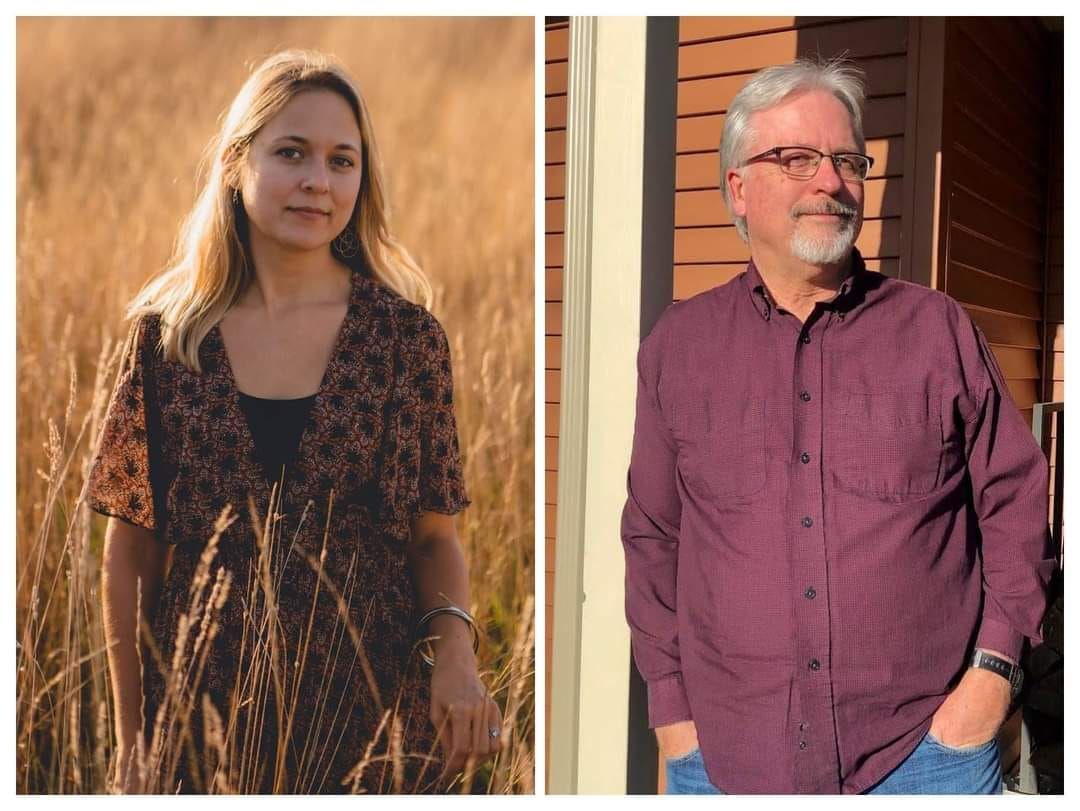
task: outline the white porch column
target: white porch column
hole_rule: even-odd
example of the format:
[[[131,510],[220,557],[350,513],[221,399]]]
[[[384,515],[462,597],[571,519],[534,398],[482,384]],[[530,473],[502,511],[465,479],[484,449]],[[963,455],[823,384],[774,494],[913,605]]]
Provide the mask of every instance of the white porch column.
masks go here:
[[[646,18],[571,18],[567,129],[566,208],[558,515],[554,608],[549,789],[552,793],[625,793],[630,640],[624,613],[624,563],[619,530],[633,430],[636,386],[636,358],[641,322],[642,208],[646,51]]]

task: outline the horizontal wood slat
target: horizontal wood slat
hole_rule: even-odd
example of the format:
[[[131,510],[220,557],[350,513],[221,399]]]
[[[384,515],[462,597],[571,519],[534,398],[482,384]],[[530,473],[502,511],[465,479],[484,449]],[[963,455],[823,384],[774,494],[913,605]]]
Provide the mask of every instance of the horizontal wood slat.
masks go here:
[[[544,341],[545,349],[544,353],[545,369],[561,369],[561,336],[545,336]]]
[[[1014,315],[988,312],[965,304],[964,308],[973,321],[985,335],[988,342],[998,345],[1037,350],[1040,346],[1038,321]]]
[[[562,319],[562,302],[545,302],[545,335],[561,335]]]
[[[843,53],[852,59],[905,52],[908,26],[907,18],[887,18],[875,20],[845,21],[825,25],[698,44],[684,45],[679,48],[678,75],[680,79],[759,70],[765,67],[789,62],[800,56],[831,56]]]
[[[953,181],[971,190],[989,202],[1004,210],[1015,219],[1036,230],[1042,231],[1045,214],[1045,200],[1039,189],[1031,185],[1024,176],[1011,170],[1006,159],[988,163],[970,151],[962,144],[954,144],[950,173]]]
[[[545,233],[563,233],[565,224],[564,219],[564,201],[560,199],[545,201]]]
[[[951,257],[954,261],[993,275],[1011,280],[1026,287],[1040,289],[1043,275],[1041,264],[1035,259],[1021,256],[1009,250],[1004,250],[1004,246],[982,235],[970,233],[962,228],[955,227],[951,230],[949,247]]]
[[[996,357],[1003,376],[1007,379],[1022,379],[1038,381],[1039,377],[1038,360],[1038,352],[1034,350],[1021,349],[1017,348],[991,345],[993,351]]]
[[[545,129],[560,128],[566,128],[567,102],[567,95],[545,97]]]
[[[677,95],[677,111],[679,116],[696,115],[725,112],[733,99],[753,74],[753,70],[727,76],[679,81]],[[899,55],[861,61],[858,66],[864,70],[868,96],[875,97],[903,94],[906,88],[907,70],[906,57]]]
[[[958,184],[953,183],[949,204],[949,213],[952,223],[963,226],[970,232],[992,237],[994,241],[1020,254],[1037,262],[1041,262],[1045,240],[1041,233],[1021,224],[979,198]]]
[[[560,386],[561,376],[559,370],[546,370],[544,376],[545,384],[544,403],[558,403],[561,401],[560,392]],[[557,420],[555,424],[557,427]]]
[[[565,198],[565,163],[559,163],[545,166],[545,199],[561,199]]]
[[[566,133],[564,129],[560,129],[545,132],[545,164],[565,164],[566,160],[565,154],[566,148]]]
[[[996,92],[1012,99],[1013,113],[1023,118],[1034,119],[1042,117],[1046,112],[1044,102],[1032,87],[1024,85],[1017,75],[1006,68],[999,55],[993,55],[986,50],[986,44],[977,37],[973,37],[966,20],[957,18],[953,27],[955,39],[950,43],[952,47],[948,49],[953,58],[975,77],[982,77]]]
[[[1031,380],[1006,379],[1006,384],[1012,398],[1018,409],[1027,412],[1026,423],[1030,425],[1032,405],[1039,401],[1037,386],[1037,381]]]
[[[954,101],[955,112],[950,123],[951,143],[942,146],[961,145],[987,163],[1003,162],[1011,166],[1026,177],[1030,183],[1041,189],[1046,180],[1046,169],[1035,156],[1018,150],[1010,140],[1000,137],[996,132],[985,125],[983,115],[958,101]]]
[[[680,16],[678,38],[681,45],[709,39],[725,39],[763,33],[793,29],[797,26],[804,27],[817,23],[831,22],[846,19],[841,17],[743,16],[735,17],[713,16]]]
[[[565,94],[567,91],[568,69],[568,62],[563,62],[545,63],[545,95]]]
[[[1021,18],[967,17],[951,17],[949,22],[967,37],[967,41],[983,51],[992,62],[999,66],[1001,73],[1009,78],[1019,91],[1027,91],[1026,96],[1034,106],[1036,114],[1045,114],[1048,109],[1046,97],[1031,90],[1041,86],[1045,80],[1044,53],[1041,59],[1038,54],[1022,46],[1017,48],[1017,40],[1014,34],[1015,26],[1024,22]]]
[[[545,35],[545,61],[549,62],[562,60],[564,61],[568,59],[569,38],[569,26],[566,24],[556,27],[551,27],[546,30]]]
[[[974,304],[997,311],[1014,313],[1038,320],[1041,312],[1041,294],[956,263],[950,262],[948,266],[948,294],[961,303]]]
[[[544,403],[543,412],[544,436],[558,436],[558,403]]]
[[[562,268],[549,268],[545,270],[545,301],[562,301],[563,284]]]
[[[564,240],[562,234],[547,234],[545,237],[545,267],[562,267],[564,260]]]

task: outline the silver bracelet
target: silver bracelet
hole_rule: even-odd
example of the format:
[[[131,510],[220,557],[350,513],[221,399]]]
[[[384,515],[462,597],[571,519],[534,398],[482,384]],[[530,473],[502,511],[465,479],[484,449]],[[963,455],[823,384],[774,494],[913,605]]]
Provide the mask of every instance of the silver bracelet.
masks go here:
[[[473,643],[473,653],[477,652],[479,645],[479,637],[473,617],[465,610],[453,605],[447,605],[434,608],[427,612],[420,620],[418,624],[418,634],[421,638],[418,652],[421,657],[428,665],[433,667],[435,663],[433,650],[430,637],[425,634],[427,624],[436,616],[442,614],[448,614],[458,617],[467,623],[472,633]]]

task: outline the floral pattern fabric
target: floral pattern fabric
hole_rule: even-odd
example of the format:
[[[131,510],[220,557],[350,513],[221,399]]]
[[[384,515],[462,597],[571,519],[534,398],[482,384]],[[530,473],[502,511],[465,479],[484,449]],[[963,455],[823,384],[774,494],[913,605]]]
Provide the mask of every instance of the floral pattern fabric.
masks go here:
[[[292,464],[281,483],[268,482],[258,460],[219,328],[213,328],[200,346],[201,374],[159,356],[159,318],[148,315],[135,325],[130,351],[107,413],[87,492],[93,510],[151,530],[172,547],[171,563],[155,610],[152,630],[161,665],[143,664],[148,739],[167,691],[164,672],[176,658],[177,626],[186,611],[201,557],[221,512],[229,504],[238,518],[220,536],[212,571],[223,567],[231,578],[228,597],[216,615],[218,630],[192,692],[206,692],[226,728],[227,758],[214,745],[215,718],[204,719],[199,700],[191,720],[191,744],[175,771],[182,791],[221,790],[242,761],[245,785],[231,789],[295,793],[434,790],[441,766],[424,756],[438,757],[429,715],[429,675],[415,651],[417,602],[408,562],[411,520],[425,510],[453,514],[468,506],[455,422],[449,344],[435,317],[369,278],[354,272],[350,304]],[[344,779],[365,756],[370,762],[355,787]],[[225,778],[213,776],[215,757],[232,765]],[[198,632],[191,631],[179,658],[190,657]]]

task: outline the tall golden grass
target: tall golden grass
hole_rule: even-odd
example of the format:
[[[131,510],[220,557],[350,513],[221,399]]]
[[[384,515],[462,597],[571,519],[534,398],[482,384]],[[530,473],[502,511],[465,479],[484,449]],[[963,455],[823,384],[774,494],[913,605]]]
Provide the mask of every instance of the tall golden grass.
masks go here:
[[[115,372],[116,348],[124,333],[122,307],[147,277],[164,267],[180,220],[194,200],[197,161],[221,114],[254,63],[281,47],[315,47],[337,55],[357,78],[371,109],[389,181],[395,231],[429,274],[437,290],[434,312],[448,331],[453,353],[458,423],[472,504],[457,527],[471,568],[472,610],[485,634],[480,666],[507,718],[501,755],[456,782],[454,791],[533,792],[533,158],[533,28],[531,19],[371,19],[349,18],[22,19],[17,22],[17,629],[17,789],[24,793],[110,792],[116,756],[100,597],[100,570],[104,520],[91,515],[81,496]],[[212,633],[214,604],[229,598],[228,585],[211,573],[202,585],[198,632]],[[207,745],[220,758],[234,747],[226,723],[207,734]],[[225,772],[207,790],[243,791]]]

